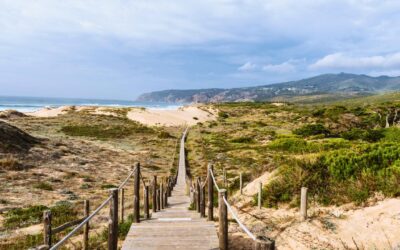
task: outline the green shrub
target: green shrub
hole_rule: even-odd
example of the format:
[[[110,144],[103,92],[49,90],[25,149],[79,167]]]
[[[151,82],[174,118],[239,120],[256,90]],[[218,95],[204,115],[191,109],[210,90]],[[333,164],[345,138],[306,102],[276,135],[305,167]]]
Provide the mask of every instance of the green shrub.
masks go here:
[[[12,209],[5,213],[4,220],[4,227],[8,229],[12,229],[16,228],[25,227],[34,224],[41,223],[43,216],[43,212],[50,209],[52,213],[53,217],[52,222],[54,226],[57,226],[72,220],[76,218],[77,212],[73,209],[73,205],[68,202],[59,202],[54,206],[49,208],[49,207],[42,205],[37,205],[31,206],[24,208],[18,208]]]
[[[297,138],[290,137],[288,138],[282,138],[276,139],[268,144],[268,148],[273,149],[271,150],[285,151],[293,153],[305,153],[316,152],[320,150],[321,150],[321,145],[303,140],[305,139]]]
[[[34,206],[30,206],[26,208],[18,208],[12,209],[7,212],[6,211],[4,223],[5,228],[11,229],[20,227],[27,226],[38,223],[40,222],[43,216],[43,212],[49,208],[43,205],[36,205]]]
[[[351,148],[337,150],[329,152],[325,152],[314,161],[298,160],[291,160],[279,168],[276,178],[265,186],[263,192],[263,200],[265,206],[275,206],[280,202],[289,202],[294,204],[298,204],[298,195],[302,186],[308,187],[310,195],[323,204],[339,204],[352,201],[359,204],[365,201],[375,192],[381,192],[385,195],[391,197],[400,195],[400,144],[396,143],[380,143],[371,144],[363,144],[355,145]],[[258,198],[254,197],[255,203]]]
[[[376,130],[368,129],[366,130],[357,128],[353,128],[349,131],[343,132],[341,135],[342,138],[349,140],[362,140],[370,142],[376,142],[378,141],[385,136],[382,130]]]
[[[92,137],[100,139],[111,138],[122,138],[129,135],[133,134],[133,130],[127,127],[123,126],[110,126],[106,127],[99,125],[89,126],[91,125],[73,125],[71,126],[66,126],[62,127],[61,131],[68,135],[73,136],[81,136]]]
[[[237,137],[239,138],[235,138],[231,140],[230,141],[234,143],[250,143],[254,142],[254,139],[251,137]]]
[[[225,119],[229,117],[229,114],[228,113],[223,111],[219,111],[218,114],[218,118]]]
[[[293,133],[297,135],[304,136],[304,137],[316,135],[324,135],[326,136],[330,134],[330,131],[326,128],[325,128],[323,124],[307,124],[299,128],[294,130]]]
[[[35,184],[34,183],[33,187],[38,189],[50,191],[53,191],[53,187],[48,183],[44,182],[40,182]]]
[[[86,120],[78,122],[80,123],[67,125],[62,127],[60,131],[70,136],[80,136],[91,137],[99,139],[122,138],[132,135],[136,133],[151,133],[155,131],[151,128],[136,122],[126,119],[113,117],[109,117],[95,116],[97,117],[88,116]]]
[[[119,223],[118,226],[118,235],[119,239],[124,240],[129,231],[133,221],[133,216],[131,215],[129,215],[127,219],[125,219],[123,223]]]
[[[383,133],[384,137],[383,140],[388,141],[396,142],[400,142],[400,129],[396,127],[393,127],[385,129],[384,128]]]
[[[360,174],[363,169],[370,169],[375,172],[381,169],[389,167],[400,158],[400,145],[391,143],[379,143],[375,144],[362,145],[352,150],[340,150],[334,151],[328,154],[324,154],[321,159],[328,166],[329,170],[333,177],[339,180],[345,180],[350,178],[354,178]]]
[[[104,184],[100,187],[103,189],[106,189],[117,188],[117,186],[113,184]]]

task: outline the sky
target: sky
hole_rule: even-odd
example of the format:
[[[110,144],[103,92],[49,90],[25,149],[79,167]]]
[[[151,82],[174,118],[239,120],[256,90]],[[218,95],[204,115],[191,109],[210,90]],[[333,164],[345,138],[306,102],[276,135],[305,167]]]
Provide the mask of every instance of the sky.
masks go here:
[[[168,89],[225,88],[260,85],[300,79],[320,74],[346,72],[358,74],[400,76],[400,1],[396,0],[202,0],[36,0],[0,0],[0,95],[19,96],[75,97],[131,100],[145,92]]]

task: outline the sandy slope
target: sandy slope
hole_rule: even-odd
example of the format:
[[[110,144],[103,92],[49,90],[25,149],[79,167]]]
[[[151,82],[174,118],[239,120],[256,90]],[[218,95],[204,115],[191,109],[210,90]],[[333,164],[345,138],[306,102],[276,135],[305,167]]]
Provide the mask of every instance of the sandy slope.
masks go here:
[[[197,106],[185,106],[175,110],[159,109],[149,109],[131,108],[127,115],[127,118],[134,120],[147,125],[164,126],[169,126],[194,125],[200,122],[216,119],[216,110],[201,108]],[[54,117],[63,114],[73,109],[69,105],[57,108],[46,108],[33,112],[28,112],[25,114],[38,117]],[[76,107],[76,111],[86,111],[94,114],[117,115],[112,111],[116,108],[106,107],[80,107]]]
[[[260,181],[265,184],[273,178],[274,174],[266,172],[249,184],[244,189],[244,195],[236,194],[232,197],[236,208],[237,213],[243,222],[248,226],[251,231],[257,235],[262,234],[275,238],[278,249],[400,249],[400,199],[396,198],[384,199],[378,195],[375,199],[381,200],[375,203],[373,198],[370,205],[365,207],[357,207],[352,204],[348,204],[338,207],[321,207],[310,202],[309,207],[310,220],[304,221],[299,220],[299,213],[298,208],[281,208],[277,209],[269,208],[265,208],[259,209],[251,205],[252,198],[257,192]],[[237,228],[232,222],[232,232],[242,232],[241,228]],[[245,247],[236,249],[247,249]]]
[[[211,110],[203,110],[198,107],[194,106],[187,106],[174,110],[147,109],[146,110],[134,109],[129,112],[127,116],[130,119],[149,125],[163,125],[167,126],[194,125],[199,122],[203,122],[209,120],[215,120],[215,112]]]

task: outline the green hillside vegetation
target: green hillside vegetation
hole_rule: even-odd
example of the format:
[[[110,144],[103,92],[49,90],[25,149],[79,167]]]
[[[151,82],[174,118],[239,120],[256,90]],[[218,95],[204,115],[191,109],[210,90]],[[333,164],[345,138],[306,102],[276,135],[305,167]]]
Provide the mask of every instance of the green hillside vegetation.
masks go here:
[[[188,141],[188,160],[193,172],[198,175],[205,175],[206,163],[213,160],[217,176],[222,176],[223,167],[227,171],[228,189],[233,192],[238,186],[239,171],[244,173],[250,181],[266,171],[276,170],[276,176],[264,186],[263,198],[264,206],[275,207],[286,203],[294,206],[298,204],[300,187],[306,186],[314,200],[323,205],[337,205],[350,202],[362,204],[378,191],[388,197],[400,196],[400,113],[400,94],[387,94],[393,98],[383,102],[387,95],[361,98],[330,104],[293,104],[275,105],[271,103],[258,102],[213,104],[220,110],[217,121],[200,124],[190,131]]]

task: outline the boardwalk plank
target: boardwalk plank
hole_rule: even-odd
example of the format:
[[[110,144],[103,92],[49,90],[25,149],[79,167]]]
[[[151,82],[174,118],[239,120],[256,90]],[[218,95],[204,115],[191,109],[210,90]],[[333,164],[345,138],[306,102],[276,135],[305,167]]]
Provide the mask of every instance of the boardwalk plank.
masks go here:
[[[218,249],[218,239],[215,226],[213,222],[208,222],[205,218],[201,218],[197,212],[188,210],[190,204],[190,200],[186,193],[186,174],[184,152],[184,137],[181,142],[179,165],[177,184],[172,192],[172,196],[168,200],[168,205],[166,209],[151,215],[151,219],[132,225],[128,234],[122,246],[122,250],[148,250],[152,249],[157,250],[173,250],[182,249],[205,250]]]

